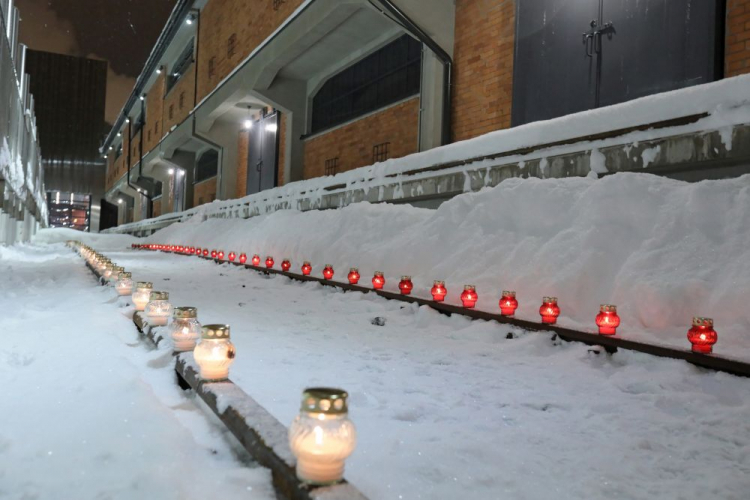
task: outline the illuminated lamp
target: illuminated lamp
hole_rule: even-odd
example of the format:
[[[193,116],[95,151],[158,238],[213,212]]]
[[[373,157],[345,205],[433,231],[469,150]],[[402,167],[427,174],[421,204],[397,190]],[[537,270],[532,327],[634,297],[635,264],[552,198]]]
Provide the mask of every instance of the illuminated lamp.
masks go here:
[[[357,284],[360,279],[360,275],[358,271],[358,268],[351,268],[349,273],[347,277],[350,284]]]
[[[213,382],[225,380],[228,378],[229,369],[234,360],[236,352],[234,346],[230,340],[230,329],[229,325],[207,325],[202,327],[201,342],[194,348],[194,358],[199,367],[201,378],[205,381]]]
[[[303,392],[300,412],[289,428],[289,446],[297,459],[296,470],[297,477],[306,483],[314,485],[328,485],[337,483],[343,479],[345,461],[353,452],[356,446],[356,429],[348,417],[347,393],[341,389],[321,388],[308,388]]]
[[[133,286],[132,273],[126,272],[120,272],[120,273],[115,284],[115,289],[119,296],[127,296],[132,294],[133,290]]]
[[[499,304],[500,309],[502,315],[507,316],[513,316],[518,306],[518,302],[516,298],[516,291],[503,291]]]
[[[287,272],[289,272],[291,268],[291,264],[290,259],[287,258],[282,261],[281,266],[282,271]]]
[[[172,313],[172,306],[169,302],[169,296],[168,292],[151,291],[150,299],[145,309],[145,313],[149,324],[155,326],[166,326]]]
[[[440,280],[436,280],[431,290],[431,293],[435,302],[443,302],[447,294],[447,290],[445,286],[445,282]]]
[[[234,262],[236,258],[236,253],[232,251],[232,252],[229,253],[228,258],[230,262]]]
[[[218,255],[218,254],[216,250],[212,250],[210,254],[212,259],[216,259]]]
[[[224,260],[225,254],[221,249],[219,252],[218,250],[217,256],[219,260]]]
[[[412,292],[413,288],[413,284],[410,276],[402,276],[400,281],[398,287],[402,295],[408,295]]]
[[[330,280],[332,279],[334,275],[334,271],[333,267],[329,264],[326,264],[323,270],[323,275],[326,280]]]
[[[239,261],[241,264],[245,264],[247,261],[247,256],[245,253],[241,253],[243,254],[240,254]]]
[[[304,261],[302,266],[301,268],[302,274],[306,276],[310,275],[312,271],[312,267],[309,261]]]
[[[268,256],[266,259],[265,264],[266,268],[269,269],[273,268],[274,264],[274,260],[272,256]]]
[[[713,345],[717,342],[718,338],[717,332],[713,329],[713,320],[709,318],[699,317],[693,317],[692,327],[689,331],[687,336],[692,345],[692,351],[698,353],[708,354],[712,352]]]
[[[549,324],[555,324],[560,313],[560,309],[557,303],[557,297],[544,297],[542,306],[540,308],[539,312],[542,318],[542,323]]]
[[[173,342],[173,350],[176,352],[182,352],[193,351],[196,345],[197,341],[201,336],[202,329],[197,317],[197,308],[193,307],[176,307],[173,313],[173,320],[169,327],[170,336]]]
[[[208,257],[210,253],[208,249],[203,249],[203,255],[204,257]]]
[[[385,282],[384,273],[379,271],[376,271],[372,279],[372,284],[374,289],[379,290],[384,288]]]
[[[618,326],[620,325],[620,319],[617,313],[617,309],[615,305],[602,304],[600,307],[600,313],[596,316],[595,321],[601,335],[614,335]]]
[[[464,285],[464,291],[461,293],[460,298],[465,308],[474,308],[478,299],[478,295],[474,285]]]
[[[259,255],[255,254],[252,258],[252,265],[257,267],[260,266],[261,259]]]
[[[144,311],[145,308],[149,301],[151,292],[153,288],[152,283],[148,282],[137,282],[135,290],[132,294],[132,298],[134,306],[137,311]]]

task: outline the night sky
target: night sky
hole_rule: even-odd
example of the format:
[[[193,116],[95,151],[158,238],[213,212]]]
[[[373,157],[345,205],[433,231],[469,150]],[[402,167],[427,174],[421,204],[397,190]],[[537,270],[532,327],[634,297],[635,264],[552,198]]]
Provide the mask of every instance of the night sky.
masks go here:
[[[20,41],[32,49],[107,60],[109,65],[106,120],[112,123],[124,104],[158,36],[163,28],[176,0],[15,0],[21,14]]]

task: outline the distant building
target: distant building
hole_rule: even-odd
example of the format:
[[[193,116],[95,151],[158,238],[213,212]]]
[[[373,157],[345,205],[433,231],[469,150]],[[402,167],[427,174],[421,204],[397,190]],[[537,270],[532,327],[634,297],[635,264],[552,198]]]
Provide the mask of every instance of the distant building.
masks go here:
[[[39,141],[41,146],[50,213],[50,225],[54,227],[62,226],[95,231],[99,229],[100,203],[104,193],[105,161],[98,151],[106,127],[104,117],[105,109],[108,62],[38,51],[28,49],[26,53],[26,70],[30,76],[30,89],[35,97]],[[75,206],[69,202],[76,199]]]

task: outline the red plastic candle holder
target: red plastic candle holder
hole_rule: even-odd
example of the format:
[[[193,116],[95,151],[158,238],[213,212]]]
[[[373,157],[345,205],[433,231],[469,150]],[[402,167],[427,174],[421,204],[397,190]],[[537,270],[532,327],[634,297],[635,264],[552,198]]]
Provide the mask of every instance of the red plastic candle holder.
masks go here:
[[[247,256],[245,253],[241,253],[239,258],[239,262],[244,265],[247,261]]]
[[[304,261],[302,266],[301,267],[302,274],[306,276],[310,275],[312,271],[312,267],[309,261]]]
[[[474,285],[464,285],[464,291],[461,293],[460,298],[464,307],[467,308],[474,308],[478,299],[478,295]]]
[[[256,255],[253,255],[251,262],[253,266],[257,266],[256,267],[260,265],[261,260],[259,255],[255,254]]]
[[[542,319],[542,323],[547,324],[555,324],[560,313],[560,309],[557,303],[557,297],[543,297],[543,303],[539,310]]]
[[[502,315],[507,316],[513,316],[518,306],[518,302],[516,298],[516,293],[513,291],[503,291],[499,304],[500,309]]]
[[[208,249],[203,249],[203,255],[204,257],[208,257],[210,252],[209,251]]]
[[[351,268],[349,273],[347,277],[350,284],[356,284],[358,283],[360,279],[360,275],[358,271],[358,268]]]
[[[334,275],[334,271],[333,267],[329,264],[326,264],[323,270],[323,275],[326,280],[330,280],[332,279]]]
[[[273,268],[274,264],[274,259],[270,256],[268,256],[265,261],[265,265],[267,269],[269,269]]]
[[[202,255],[202,249],[199,247],[198,246],[195,250],[195,254],[199,256]]]
[[[228,258],[230,262],[234,262],[236,258],[236,253],[232,251],[232,252],[229,253]]]
[[[445,286],[445,282],[440,280],[436,280],[431,290],[432,297],[435,302],[443,302],[447,294],[447,290]]]
[[[214,259],[216,259],[218,254],[216,250],[212,250],[211,253],[211,257]]]
[[[402,295],[410,295],[413,289],[413,284],[410,276],[402,276],[398,286],[400,291]]]
[[[219,260],[224,260],[225,254],[223,251],[218,251],[217,256]]]
[[[711,318],[697,317],[693,317],[692,327],[688,332],[687,336],[692,345],[692,352],[707,354],[712,352],[713,345],[717,342],[718,338],[717,332],[713,329],[713,321]]]
[[[372,280],[372,282],[373,288],[377,290],[383,289],[385,282],[384,274],[382,272],[378,271],[374,273]]]
[[[289,259],[284,259],[281,264],[281,267],[282,271],[287,272],[289,272],[291,268],[291,263]]]
[[[618,326],[620,325],[620,319],[617,313],[617,309],[615,305],[603,304],[600,307],[600,311],[595,320],[597,326],[601,335],[614,335]]]

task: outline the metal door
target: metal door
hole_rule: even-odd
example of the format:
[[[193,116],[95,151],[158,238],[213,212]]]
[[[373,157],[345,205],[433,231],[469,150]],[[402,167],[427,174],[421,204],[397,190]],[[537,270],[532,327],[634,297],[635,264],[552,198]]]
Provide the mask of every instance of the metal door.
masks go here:
[[[254,122],[250,132],[247,172],[247,195],[276,187],[277,183],[278,132],[279,118],[279,112],[274,112]]]
[[[513,126],[625,101],[652,94],[712,81],[721,76],[721,0],[518,0],[516,4],[516,33],[512,121]]]

